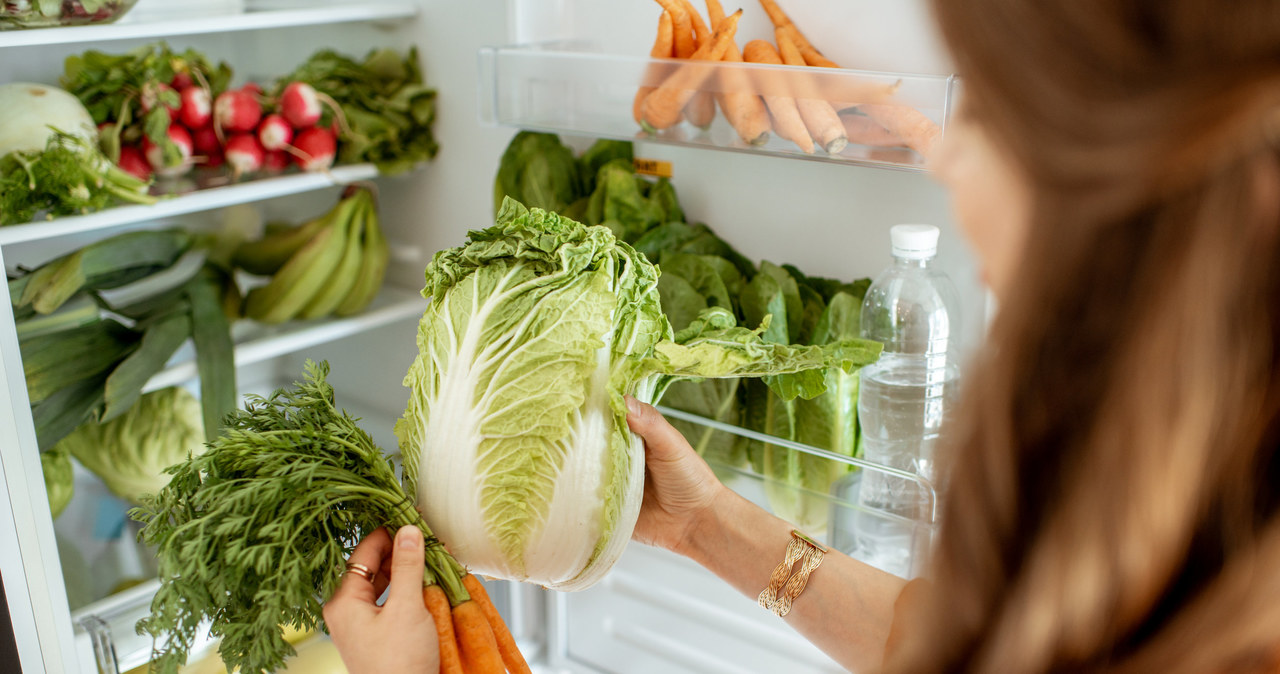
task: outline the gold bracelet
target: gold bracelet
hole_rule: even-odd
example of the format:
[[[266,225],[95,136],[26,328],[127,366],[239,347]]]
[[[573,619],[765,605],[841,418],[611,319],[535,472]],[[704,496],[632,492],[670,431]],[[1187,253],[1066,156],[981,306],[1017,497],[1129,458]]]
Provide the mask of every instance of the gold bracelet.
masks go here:
[[[790,540],[782,563],[773,571],[769,584],[760,594],[758,598],[759,605],[772,611],[780,617],[785,617],[789,612],[793,602],[803,591],[807,584],[809,575],[821,564],[827,549],[798,530],[792,530]],[[792,569],[797,561],[801,562],[799,569],[792,575]]]

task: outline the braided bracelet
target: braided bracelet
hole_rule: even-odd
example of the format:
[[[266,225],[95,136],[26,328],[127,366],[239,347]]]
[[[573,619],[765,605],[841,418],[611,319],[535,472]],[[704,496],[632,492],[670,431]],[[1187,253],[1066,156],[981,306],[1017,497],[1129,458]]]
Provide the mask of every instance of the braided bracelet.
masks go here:
[[[827,549],[798,530],[793,530],[783,560],[773,572],[769,583],[757,598],[760,606],[772,611],[780,617],[785,617],[789,612],[793,602],[805,589],[810,574],[821,564]],[[799,569],[792,573],[793,566],[800,561]]]

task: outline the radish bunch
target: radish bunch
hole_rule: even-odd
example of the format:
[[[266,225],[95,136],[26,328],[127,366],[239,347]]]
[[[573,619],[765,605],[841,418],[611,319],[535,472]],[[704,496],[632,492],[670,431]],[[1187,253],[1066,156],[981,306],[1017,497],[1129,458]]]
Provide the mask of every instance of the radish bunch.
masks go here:
[[[148,179],[154,174],[167,177],[184,175],[197,165],[215,169],[225,166],[235,179],[260,173],[278,173],[294,165],[305,171],[325,170],[333,164],[337,149],[337,131],[319,125],[323,113],[322,96],[306,83],[292,82],[285,86],[278,99],[267,98],[257,84],[251,83],[212,96],[207,88],[181,72],[170,84],[157,84],[149,97],[145,91],[141,101],[144,110],[163,104],[168,108],[170,121],[167,136],[176,153],[145,138],[140,146],[123,146],[120,153],[120,167],[141,178]],[[166,104],[175,97],[170,92],[177,92],[178,106]]]

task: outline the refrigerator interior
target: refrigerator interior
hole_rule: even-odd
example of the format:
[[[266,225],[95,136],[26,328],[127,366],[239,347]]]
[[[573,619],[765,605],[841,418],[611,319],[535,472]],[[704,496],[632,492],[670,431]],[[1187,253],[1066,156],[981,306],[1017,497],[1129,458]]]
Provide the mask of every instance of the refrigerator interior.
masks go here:
[[[415,355],[416,318],[422,314],[422,270],[435,251],[461,244],[467,231],[492,224],[494,171],[514,128],[497,123],[496,100],[539,96],[539,72],[551,83],[611,76],[643,67],[659,8],[650,0],[475,0],[465,3],[430,0],[381,0],[354,7],[324,0],[278,0],[269,8],[312,17],[245,29],[194,14],[166,19],[167,32],[99,33],[101,42],[70,38],[51,44],[0,41],[6,68],[0,82],[56,82],[66,56],[92,48],[115,53],[163,38],[176,47],[193,47],[234,67],[238,81],[282,75],[322,46],[358,56],[374,46],[419,47],[427,84],[438,89],[435,134],[442,147],[433,161],[403,176],[376,178],[384,228],[395,252],[384,295],[364,318],[266,330],[237,325],[237,377],[242,392],[263,392],[299,377],[304,359],[328,359],[340,405],[359,417],[382,447],[395,451],[392,427],[408,396],[400,381]],[[812,161],[774,153],[704,148],[696,137],[647,140],[636,134],[636,157],[671,162],[672,179],[690,221],[705,222],[750,259],[795,264],[807,273],[847,280],[873,276],[889,263],[889,226],[903,222],[928,222],[942,228],[939,264],[957,284],[963,305],[963,342],[971,348],[979,339],[986,305],[972,257],[948,214],[945,194],[919,166],[878,166],[875,161]],[[88,471],[77,471],[77,496],[55,525],[47,507],[19,358],[0,359],[0,475],[7,487],[0,499],[0,564],[23,671],[96,672],[93,625],[106,626],[121,673],[146,662],[148,644],[131,630],[154,590],[144,549],[131,543],[125,508]],[[688,560],[634,543],[605,581],[587,591],[562,595],[527,585],[492,582],[492,591],[524,650],[541,671],[590,672],[839,671],[839,667],[774,616]],[[924,2],[821,1],[783,3],[811,40],[844,66],[920,83],[920,92],[942,115],[950,104],[950,70],[930,29]],[[74,247],[129,229],[167,226],[214,227],[225,217],[309,218],[332,205],[338,188],[317,184],[225,198],[228,210],[184,203],[160,215],[137,211],[102,226],[70,227],[58,236],[4,241],[0,254],[7,269],[38,263]],[[568,112],[549,125],[577,147],[589,145],[596,127],[571,113],[590,91],[566,97]],[[747,3],[737,42],[769,37],[767,21],[756,3]],[[737,490],[767,507],[766,481],[758,475],[725,473]],[[194,367],[177,361],[147,388],[194,384]],[[17,351],[10,308],[0,309],[0,345],[7,355]],[[855,509],[846,494],[825,495],[836,523]],[[164,11],[165,0],[142,0],[135,12]],[[535,59],[548,54],[565,61],[553,67]],[[339,174],[367,179],[368,168],[359,168]],[[604,63],[600,72],[581,65],[580,60]]]

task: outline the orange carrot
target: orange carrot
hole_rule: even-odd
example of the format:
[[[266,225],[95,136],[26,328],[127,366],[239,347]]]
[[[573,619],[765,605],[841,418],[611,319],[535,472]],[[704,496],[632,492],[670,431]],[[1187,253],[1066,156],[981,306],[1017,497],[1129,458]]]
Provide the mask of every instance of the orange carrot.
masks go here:
[[[802,51],[809,50],[818,56],[822,56],[820,52],[813,46],[794,24],[789,17],[774,0],[760,0],[760,3],[776,29],[791,29],[794,33],[792,39]]]
[[[464,674],[452,623],[452,615],[447,597],[440,585],[436,584],[424,586],[423,595],[425,605],[431,614],[436,627],[440,654],[440,674]]]
[[[459,650],[466,674],[505,674],[505,666],[500,655],[494,634],[479,604],[473,600],[467,600],[452,608],[453,625]]]
[[[670,58],[674,55],[673,48],[673,25],[671,14],[664,10],[660,17],[657,35],[650,53],[651,58]],[[644,99],[657,88],[654,86],[642,85],[637,91],[633,106],[633,117],[637,123],[641,123],[641,112]],[[650,81],[657,78],[657,68],[652,64],[646,69],[645,82]]]
[[[694,125],[703,129],[708,129],[714,119],[715,113],[715,101],[710,91],[699,91],[686,105],[684,111],[685,118]],[[689,0],[680,0],[690,18],[698,47],[711,39],[713,34]]]
[[[682,3],[678,0],[656,0],[665,10],[671,14],[673,20],[674,54],[675,58],[690,58],[696,50],[695,36],[693,30],[692,20]]]
[[[747,73],[735,68],[728,68],[721,71],[722,91],[716,94],[716,99],[726,118],[738,133],[741,139],[751,145],[760,145],[767,142],[771,128],[768,112],[763,101],[756,92]],[[726,16],[719,0],[706,0],[709,20],[714,24],[718,24]],[[743,62],[742,54],[735,43],[731,43],[724,55],[724,62]]]
[[[700,47],[690,58],[691,63],[684,64],[644,100],[642,122],[657,130],[669,128],[680,122],[682,109],[713,73],[707,62],[721,60],[733,38],[743,10],[739,10],[718,24],[711,40]]]
[[[792,141],[807,154],[814,152],[813,141],[799,113],[795,100],[787,95],[779,95],[786,87],[781,77],[775,77],[774,86],[765,88],[763,99],[772,117],[774,130],[782,137]],[[773,45],[763,40],[753,40],[744,46],[743,55],[746,62],[781,65],[782,61]],[[777,73],[767,73],[772,76]]]
[[[494,606],[486,590],[480,581],[473,574],[467,573],[462,580],[464,585],[471,597],[481,608],[493,631],[499,652],[508,672],[512,674],[531,674],[531,670],[519,650],[514,639],[502,618]]]
[[[807,41],[794,24],[787,24],[789,25],[777,28],[786,32],[798,48],[806,64],[810,66],[819,67],[838,68],[839,65],[827,58]]]
[[[902,139],[904,144],[925,158],[929,158],[941,133],[940,127],[928,117],[914,108],[903,105],[877,104],[861,104],[857,109],[882,126],[892,134]]]
[[[905,145],[902,139],[888,131],[884,126],[862,114],[841,114],[840,118],[850,142],[873,147],[897,147]]]
[[[810,80],[801,73],[797,73],[794,79],[797,87],[796,96],[796,104],[802,118],[812,137],[830,154],[837,154],[845,148],[848,141],[842,124],[837,113],[830,103],[820,97]],[[804,60],[789,34],[783,29],[775,29],[781,59],[785,65],[804,66]]]

